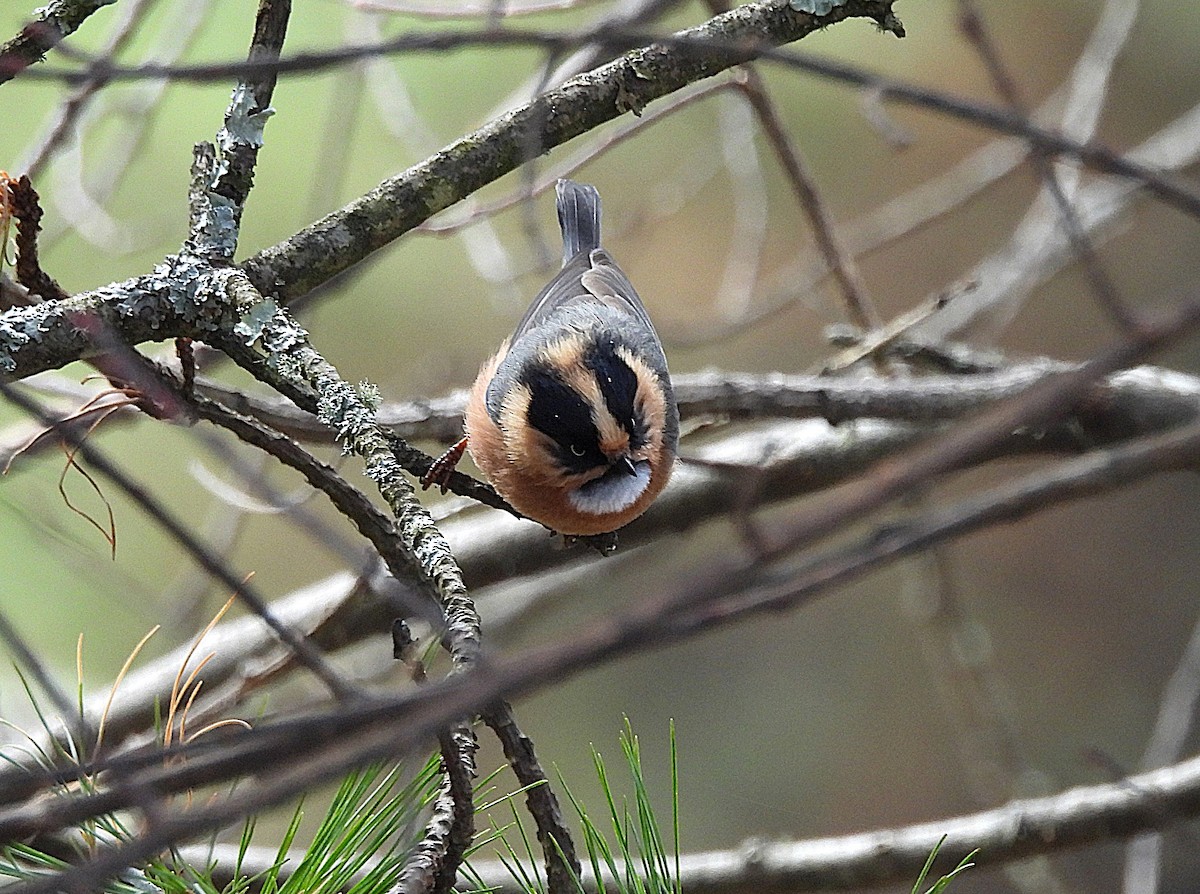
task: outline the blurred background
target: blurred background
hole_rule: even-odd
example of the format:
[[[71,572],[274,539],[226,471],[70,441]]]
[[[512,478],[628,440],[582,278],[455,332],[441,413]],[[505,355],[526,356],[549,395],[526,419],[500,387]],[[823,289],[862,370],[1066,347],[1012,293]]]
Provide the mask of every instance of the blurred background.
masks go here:
[[[639,734],[651,784],[669,810],[668,722],[678,729],[684,850],[732,847],[747,838],[819,837],[943,817],[1137,770],[1165,687],[1196,624],[1200,485],[1182,472],[1043,513],[896,565],[785,614],[752,620],[588,672],[516,705],[525,730],[584,800],[596,798],[588,744],[615,758],[624,715]],[[540,180],[576,159],[587,160],[572,176],[597,184],[605,202],[606,243],[647,300],[675,374],[705,370],[812,372],[831,351],[823,330],[848,318],[836,286],[807,277],[817,260],[811,230],[748,105],[730,89],[713,90],[603,150],[595,147],[634,123],[628,115],[537,160]],[[985,290],[1003,272],[976,266],[1008,249],[1040,186],[1026,162],[884,240],[872,236],[882,207],[933,207],[912,193],[995,147],[996,135],[928,111],[888,104],[889,134],[856,89],[765,63],[758,68],[846,243],[857,250],[866,290],[884,320],[967,280]],[[307,301],[297,314],[345,379],[377,382],[387,401],[439,396],[468,384],[558,262],[553,200],[547,192],[462,227],[465,209],[449,208],[428,232],[412,232]],[[53,79],[22,77],[3,86],[0,166],[17,175],[34,163],[45,210],[43,266],[72,292],[146,271],[184,239],[191,145],[215,137],[232,85],[131,81],[106,88],[49,158],[37,154],[71,88]],[[478,48],[376,59],[324,72],[281,77],[243,226],[239,258],[275,243],[528,97],[545,61],[538,50]],[[160,623],[146,659],[189,639],[228,596],[203,584],[182,554],[118,494],[104,490],[117,520],[117,554],[58,494],[64,458],[50,453],[15,463],[0,485],[0,598],[9,617],[69,686],[82,633],[85,690],[104,691],[139,638]],[[1064,96],[1090,39],[1120,49],[1107,73],[1085,72],[1103,92],[1093,139],[1122,151],[1147,142],[1200,104],[1200,4],[1167,2],[981,2],[977,5],[1026,101],[1048,126],[1060,123]],[[220,451],[192,431],[147,421],[99,428],[93,438],[228,554],[264,593],[282,595],[347,567],[340,552],[239,493]],[[500,650],[545,641],[677,577],[730,539],[729,527],[717,523],[605,561],[581,555],[593,572],[477,591],[485,621],[508,600],[544,587],[546,596],[492,642]],[[987,103],[1000,102],[975,49],[962,37],[953,0],[907,0],[896,5],[909,35],[901,41],[857,19],[813,35],[796,49]],[[1070,262],[1001,299],[955,337],[1009,355],[1083,359],[1117,337]],[[1129,304],[1147,308],[1193,292],[1200,275],[1200,223],[1152,201],[1135,199],[1094,234],[1105,266]],[[142,16],[119,59],[237,60],[246,52],[254,2],[122,2],[95,14],[69,44],[99,53],[126,16]],[[374,40],[404,31],[472,25],[325,0],[296,5],[285,53]],[[1123,849],[1106,845],[1017,871],[973,871],[961,890],[1118,891]],[[1200,871],[1193,826],[1168,832],[1162,891],[1193,890]],[[589,2],[569,11],[519,19],[522,27],[580,28],[613,7]],[[351,532],[294,477],[266,464],[264,476],[349,537]],[[0,716],[28,725],[32,709],[8,664],[0,670]],[[1011,475],[1022,461],[972,471],[931,495],[940,499]],[[678,3],[655,28],[682,27],[709,18],[704,4]],[[1155,358],[1155,363],[1194,372],[1200,355],[1193,340]],[[0,5],[0,36],[15,34],[33,9],[13,0]],[[78,505],[101,515],[104,506],[76,472],[63,485]],[[351,660],[386,666],[391,646],[382,629]],[[521,192],[521,171],[482,192],[482,206]],[[77,383],[93,371],[74,366],[53,375]],[[489,743],[479,762],[484,771],[503,762]],[[246,386],[231,369],[211,373]],[[5,405],[0,424],[20,419]]]

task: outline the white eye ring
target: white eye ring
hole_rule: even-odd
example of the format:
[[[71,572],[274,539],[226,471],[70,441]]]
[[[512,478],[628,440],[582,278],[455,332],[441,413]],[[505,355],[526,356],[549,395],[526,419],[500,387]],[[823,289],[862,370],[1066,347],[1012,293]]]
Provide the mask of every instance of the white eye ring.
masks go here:
[[[576,444],[571,444],[569,449],[572,454],[577,457],[582,457],[586,453],[585,449]]]

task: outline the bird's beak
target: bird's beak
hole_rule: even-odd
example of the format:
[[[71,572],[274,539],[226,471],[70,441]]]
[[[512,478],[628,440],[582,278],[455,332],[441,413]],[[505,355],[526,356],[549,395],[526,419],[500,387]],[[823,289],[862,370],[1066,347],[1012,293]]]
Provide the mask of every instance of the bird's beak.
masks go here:
[[[630,476],[637,476],[638,472],[634,463],[628,455],[624,455],[616,461],[614,465],[622,471],[626,472]]]

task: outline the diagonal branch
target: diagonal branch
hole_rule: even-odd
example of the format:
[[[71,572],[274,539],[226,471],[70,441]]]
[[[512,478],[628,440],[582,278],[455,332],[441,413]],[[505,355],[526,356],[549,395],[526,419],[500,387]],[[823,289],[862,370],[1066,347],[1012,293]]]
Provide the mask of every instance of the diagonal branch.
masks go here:
[[[786,4],[749,3],[677,35],[672,41],[650,45],[573,79],[490,123],[401,174],[382,183],[365,196],[242,264],[254,285],[264,293],[288,302],[336,275],[441,211],[527,161],[530,143],[545,152],[630,111],[639,112],[649,102],[752,58],[763,46],[797,40],[838,21],[857,16],[891,23],[891,3],[850,0],[823,18],[795,12]]]
[[[72,33],[93,13],[105,6],[112,4],[116,0],[52,0],[35,12],[35,18],[23,27],[20,33],[0,47],[0,84],[10,80],[27,67],[42,60],[47,52]]]
[[[234,360],[310,411],[336,431],[344,449],[359,454],[366,462],[366,474],[374,481],[396,517],[394,541],[413,557],[413,563],[433,588],[446,623],[445,645],[452,659],[451,677],[466,675],[480,660],[481,634],[479,618],[447,541],[419,501],[393,454],[393,447],[374,418],[378,395],[365,383],[353,389],[309,343],[306,334],[285,313],[256,291],[241,272],[231,269],[226,280],[227,293],[244,318],[256,317],[262,325],[252,341],[269,350],[269,356],[258,354],[241,340],[227,336],[217,341]],[[420,845],[407,864],[401,888],[406,894],[449,891],[473,832],[473,804],[469,794],[477,740],[462,716],[449,718],[445,729],[437,732],[442,748],[445,778],[437,800],[438,808]]]

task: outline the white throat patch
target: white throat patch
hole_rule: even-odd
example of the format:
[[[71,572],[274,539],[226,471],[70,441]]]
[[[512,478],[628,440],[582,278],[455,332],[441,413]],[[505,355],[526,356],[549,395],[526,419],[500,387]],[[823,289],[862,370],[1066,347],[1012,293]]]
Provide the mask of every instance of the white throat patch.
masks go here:
[[[601,477],[569,492],[568,497],[571,504],[581,512],[594,515],[602,515],[621,511],[632,505],[645,492],[650,480],[650,469],[648,461],[640,461],[635,464],[636,476],[614,467]]]

